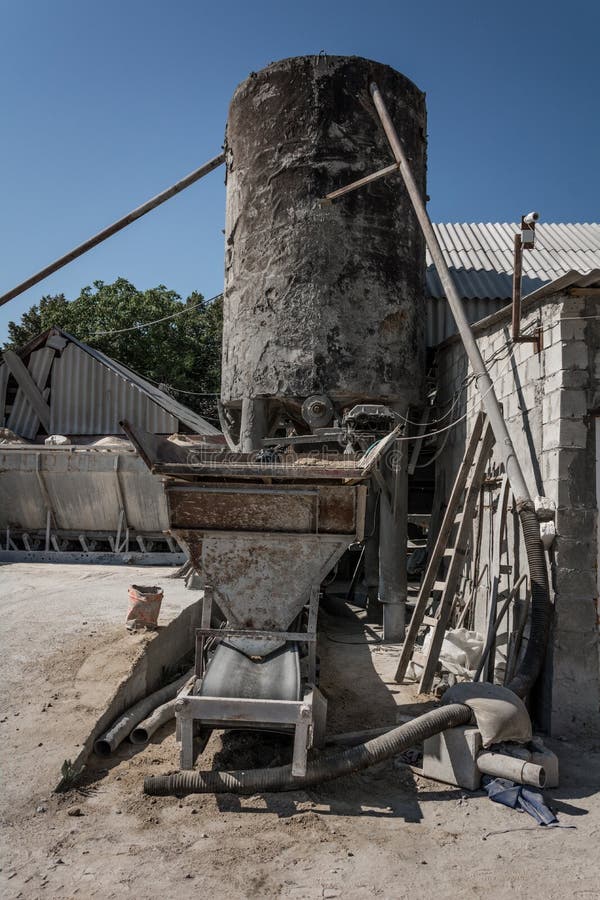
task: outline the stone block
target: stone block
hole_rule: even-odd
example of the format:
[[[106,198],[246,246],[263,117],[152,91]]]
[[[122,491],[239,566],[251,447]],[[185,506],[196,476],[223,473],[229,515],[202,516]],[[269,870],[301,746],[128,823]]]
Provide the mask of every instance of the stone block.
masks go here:
[[[575,540],[579,540],[584,536],[595,535],[597,513],[596,509],[588,507],[575,510],[569,507],[564,507],[559,504],[557,509],[556,518],[557,531],[560,538],[565,537]],[[589,498],[590,503],[594,502],[595,498]]]
[[[597,543],[589,533],[585,535],[582,534],[581,540],[565,538],[560,536],[556,539],[554,547],[554,559],[555,565],[561,569],[593,569],[596,562],[597,552]]]
[[[563,363],[562,368],[569,369],[585,369],[588,365],[588,347],[586,341],[580,340],[578,341],[565,341],[562,345],[562,355]]]
[[[576,597],[594,597],[597,592],[597,578],[595,569],[582,569],[556,568],[555,575],[556,589],[558,594]]]
[[[476,764],[476,758],[482,747],[481,735],[478,729],[468,725],[447,730],[424,741],[423,762],[423,772],[425,777],[461,787],[467,790],[475,790],[480,786],[481,776]]]
[[[544,444],[543,449],[551,449],[559,447],[564,448],[586,448],[588,437],[588,425],[584,422],[580,420],[561,419],[554,422],[548,422],[544,430]]]

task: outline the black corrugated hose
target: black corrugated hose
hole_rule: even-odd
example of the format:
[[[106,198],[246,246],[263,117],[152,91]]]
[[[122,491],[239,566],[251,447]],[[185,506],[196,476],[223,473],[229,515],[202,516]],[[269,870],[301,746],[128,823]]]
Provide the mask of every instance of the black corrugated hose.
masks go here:
[[[553,607],[550,597],[546,556],[540,537],[540,524],[532,501],[519,503],[518,510],[527,555],[532,596],[530,629],[526,651],[517,671],[507,687],[520,697],[525,698],[533,686],[541,670],[549,638],[553,612]]]
[[[223,793],[248,794],[276,791],[296,790],[359,771],[421,743],[427,738],[450,728],[469,723],[472,709],[462,704],[446,704],[367,742],[334,754],[311,760],[308,764],[306,776],[298,778],[292,776],[291,765],[262,769],[221,772],[216,771],[204,772],[192,771],[163,776],[147,776],[144,781],[144,790],[147,794],[160,795],[195,793]],[[553,610],[550,600],[545,553],[540,539],[539,524],[533,504],[529,501],[520,505],[519,512],[529,564],[532,598],[530,633],[526,652],[518,670],[508,687],[521,697],[525,697],[540,673],[548,640]]]

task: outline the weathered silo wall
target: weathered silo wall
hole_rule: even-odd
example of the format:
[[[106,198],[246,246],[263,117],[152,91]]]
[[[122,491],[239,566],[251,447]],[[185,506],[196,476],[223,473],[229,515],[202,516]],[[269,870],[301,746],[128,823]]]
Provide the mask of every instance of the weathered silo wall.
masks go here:
[[[251,76],[237,88],[230,106],[226,135],[227,163],[226,252],[222,397],[225,404],[235,408],[243,398],[279,398],[288,402],[325,392],[340,406],[361,400],[407,403],[418,401],[423,375],[425,310],[423,292],[425,265],[424,241],[398,173],[323,207],[318,202],[326,193],[394,161],[368,94],[369,82],[377,81],[424,193],[426,168],[426,115],[424,94],[404,76],[389,67],[357,57],[310,56],[282,60]]]

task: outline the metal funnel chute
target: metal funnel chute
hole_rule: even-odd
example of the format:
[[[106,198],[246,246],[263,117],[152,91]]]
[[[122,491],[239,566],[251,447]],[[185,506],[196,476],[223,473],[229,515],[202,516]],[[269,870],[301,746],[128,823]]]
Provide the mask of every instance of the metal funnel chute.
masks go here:
[[[324,734],[326,702],[316,686],[316,639],[319,590],[321,583],[350,543],[363,538],[366,496],[364,482],[375,459],[362,466],[354,456],[336,455],[318,458],[260,459],[254,454],[232,454],[219,447],[197,444],[193,449],[147,434],[126,423],[122,426],[152,471],[164,476],[170,531],[185,548],[204,585],[202,628],[197,630],[196,683],[179,702],[178,714],[182,769],[194,766],[194,734],[199,728],[205,739],[213,727],[262,727],[294,731],[294,772],[298,775],[305,773],[307,748],[320,742]],[[225,618],[224,627],[211,628],[215,606]],[[213,642],[219,642],[215,652],[207,655],[207,648]],[[301,657],[303,671],[301,681],[296,678]],[[290,684],[281,700],[282,680]]]

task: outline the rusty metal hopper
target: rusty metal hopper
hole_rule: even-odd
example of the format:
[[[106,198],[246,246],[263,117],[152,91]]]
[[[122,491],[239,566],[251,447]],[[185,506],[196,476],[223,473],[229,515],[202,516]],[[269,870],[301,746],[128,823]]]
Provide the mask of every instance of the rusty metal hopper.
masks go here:
[[[126,430],[151,469],[158,474],[171,475],[165,482],[170,530],[185,547],[195,568],[212,588],[214,598],[231,626],[245,629],[285,632],[309,600],[311,589],[317,588],[351,542],[362,539],[366,488],[356,483],[366,476],[355,460],[348,462],[342,458],[294,463],[260,463],[251,455],[215,452],[213,448],[192,451],[126,426]],[[269,651],[278,643],[269,640]]]

